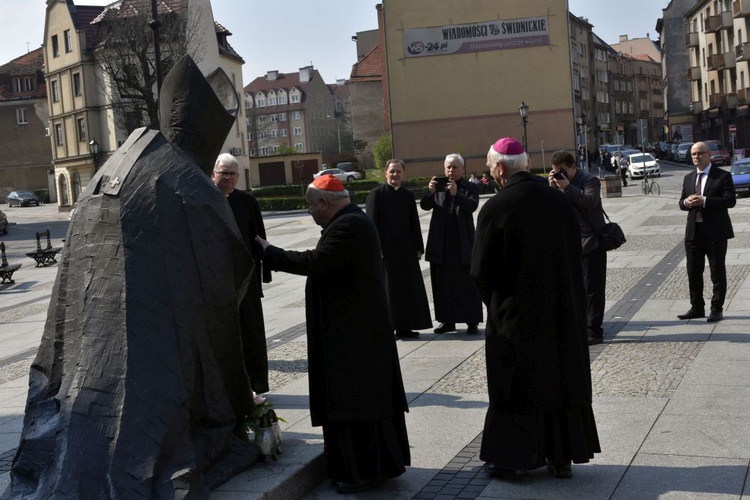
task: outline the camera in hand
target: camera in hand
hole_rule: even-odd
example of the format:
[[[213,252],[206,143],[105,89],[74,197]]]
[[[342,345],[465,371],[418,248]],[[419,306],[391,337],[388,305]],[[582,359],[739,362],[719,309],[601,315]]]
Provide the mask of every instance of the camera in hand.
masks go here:
[[[436,192],[438,192],[445,191],[448,181],[448,177],[436,177],[435,182],[436,180],[436,187],[435,185]]]
[[[558,170],[553,172],[553,178],[559,180],[564,179],[566,178],[565,174],[562,170]]]

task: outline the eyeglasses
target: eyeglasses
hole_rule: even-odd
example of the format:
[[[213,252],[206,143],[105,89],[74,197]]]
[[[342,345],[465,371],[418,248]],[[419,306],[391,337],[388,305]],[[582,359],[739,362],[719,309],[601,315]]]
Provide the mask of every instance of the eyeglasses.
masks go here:
[[[709,153],[709,151],[700,151],[696,152],[691,152],[691,156],[698,156]]]
[[[239,174],[236,172],[218,171],[214,170],[213,172],[219,176],[226,178],[229,178],[237,176]]]

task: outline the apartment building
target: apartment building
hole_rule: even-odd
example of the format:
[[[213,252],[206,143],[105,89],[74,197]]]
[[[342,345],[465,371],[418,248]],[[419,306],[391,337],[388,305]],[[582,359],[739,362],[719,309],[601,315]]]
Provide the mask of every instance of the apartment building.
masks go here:
[[[47,122],[48,122],[47,91],[43,74],[44,63],[42,49],[39,48],[0,66],[0,146],[0,202],[5,202],[5,198],[10,191],[18,190],[47,191],[50,201],[55,201],[54,181],[50,187],[52,176],[48,174],[51,168]]]
[[[76,5],[73,0],[47,0],[43,50],[48,91],[49,125],[52,160],[60,210],[69,210],[98,168],[127,137],[129,131],[116,116],[112,104],[113,100],[127,99],[116,92],[112,81],[102,70],[98,55],[103,40],[101,34],[103,25],[147,7],[143,0],[120,0],[104,7]],[[231,32],[214,21],[209,0],[166,0],[159,3],[159,16],[177,15],[186,16],[189,20],[184,24],[190,27],[190,46],[201,52],[194,57],[204,75],[221,66],[234,83],[239,96],[243,87],[241,67],[244,62],[226,41]],[[225,142],[223,151],[235,153],[240,162],[241,175],[238,187],[243,188],[249,186],[251,182],[247,156],[243,155],[246,131],[238,124]]]
[[[689,58],[687,77],[690,82],[690,109],[693,115],[693,139],[715,139],[730,145],[734,142],[737,148],[750,149],[750,82],[750,43],[747,36],[750,25],[750,0],[701,0],[685,14],[686,23],[685,44],[688,48]]]

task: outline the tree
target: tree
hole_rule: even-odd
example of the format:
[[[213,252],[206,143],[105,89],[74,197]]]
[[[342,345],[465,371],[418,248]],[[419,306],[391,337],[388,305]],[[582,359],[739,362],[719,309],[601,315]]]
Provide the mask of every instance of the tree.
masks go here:
[[[153,32],[149,27],[151,14],[142,1],[126,0],[118,8],[107,8],[96,22],[99,28],[99,39],[95,51],[97,62],[101,69],[100,84],[105,94],[108,105],[112,107],[116,126],[128,134],[137,128],[144,126],[159,129],[159,108],[157,90]],[[159,13],[160,26],[158,31],[160,43],[162,76],[166,74],[186,52],[197,62],[203,58],[203,45],[191,34],[198,33],[198,19],[186,20],[187,9]]]
[[[390,134],[386,133],[378,137],[374,146],[373,147],[373,151],[376,167],[381,169],[384,168],[388,160],[392,158],[392,147]]]

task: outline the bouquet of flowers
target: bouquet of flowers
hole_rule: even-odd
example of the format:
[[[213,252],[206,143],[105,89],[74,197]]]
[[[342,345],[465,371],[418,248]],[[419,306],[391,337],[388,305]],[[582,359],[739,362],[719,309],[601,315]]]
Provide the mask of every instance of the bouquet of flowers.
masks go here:
[[[273,404],[261,395],[255,395],[253,402],[254,406],[250,413],[246,418],[244,422],[244,428],[246,437],[251,430],[254,435],[254,439],[261,451],[261,456],[265,459],[275,460],[278,454],[282,453],[281,446],[281,431],[278,422],[286,422],[284,419],[278,416],[273,408]]]

